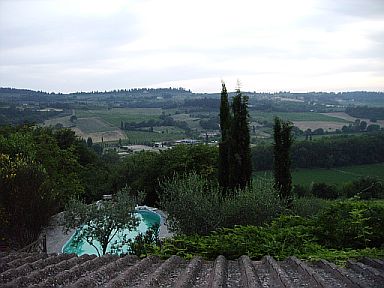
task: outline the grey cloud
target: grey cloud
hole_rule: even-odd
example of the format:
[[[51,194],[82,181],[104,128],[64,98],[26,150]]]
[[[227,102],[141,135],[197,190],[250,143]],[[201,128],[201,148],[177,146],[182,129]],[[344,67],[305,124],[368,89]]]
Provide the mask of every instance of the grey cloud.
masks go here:
[[[368,18],[366,17],[374,18],[372,17],[378,18],[382,18],[384,13],[384,0],[339,0],[335,1],[333,0],[325,1],[328,6],[333,9],[338,13],[345,15],[357,17],[361,17]]]
[[[329,61],[336,59],[367,59],[367,64],[357,61],[345,68],[349,71],[370,71],[383,74],[384,30],[366,31],[366,45],[360,49],[348,49],[324,45],[328,39],[320,36],[340,31],[345,24],[369,20],[381,20],[384,14],[384,0],[318,0],[317,10],[291,23],[281,23],[281,30],[271,29],[270,35],[267,27],[260,27],[266,30],[256,35],[264,35],[254,41],[248,41],[252,34],[227,35],[223,33],[223,42],[204,44],[205,37],[193,39],[184,43],[180,41],[160,50],[145,47],[142,51],[126,51],[117,49],[142,37],[138,20],[130,11],[124,10],[112,15],[63,15],[56,9],[46,8],[55,0],[39,1],[30,1],[0,0],[0,85],[57,91],[98,90],[148,86],[159,83],[190,79],[218,77],[227,75],[254,74],[259,72],[258,67],[251,67],[260,58],[266,64],[269,59],[283,63],[297,63],[312,58]],[[183,61],[182,54],[196,56],[197,61],[184,61],[188,64],[174,62],[171,56],[176,55]],[[171,60],[163,67],[146,59],[157,59],[155,55]],[[306,33],[297,33],[295,42],[285,43],[279,38],[290,39],[289,33],[301,30]],[[4,3],[12,3],[17,2],[6,13],[1,11]],[[136,66],[128,67],[132,57]],[[174,11],[163,17],[170,17],[178,11]],[[192,42],[198,43],[192,47],[187,47]],[[38,7],[30,4],[39,2]],[[140,66],[141,59],[146,63]],[[165,30],[163,34],[172,33]],[[244,26],[245,31],[251,29]],[[226,41],[231,41],[228,46]]]
[[[109,18],[102,17],[94,18],[91,20],[85,18],[68,17],[46,22],[42,21],[30,25],[26,22],[15,27],[0,26],[0,48],[3,54],[10,53],[14,55],[18,50],[20,52],[16,59],[4,59],[5,64],[12,61],[21,62],[25,61],[35,63],[50,61],[60,61],[58,62],[93,60],[103,57],[108,57],[112,54],[115,47],[128,43],[136,39],[138,35],[135,19],[132,15],[128,15],[121,13]],[[35,55],[35,58],[28,60],[28,50],[37,50],[42,46],[44,54]],[[67,52],[60,55],[60,50]]]

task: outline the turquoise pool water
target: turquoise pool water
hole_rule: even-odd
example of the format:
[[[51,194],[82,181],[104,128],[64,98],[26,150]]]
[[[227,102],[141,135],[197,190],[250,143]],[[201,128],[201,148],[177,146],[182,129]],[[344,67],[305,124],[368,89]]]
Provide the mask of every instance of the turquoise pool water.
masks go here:
[[[160,216],[156,213],[149,211],[145,210],[141,210],[136,212],[138,217],[140,218],[140,222],[138,227],[134,231],[125,230],[121,233],[119,233],[112,239],[113,240],[109,243],[113,243],[125,234],[127,234],[129,239],[133,239],[137,236],[139,232],[143,233],[150,227],[155,224],[160,225]],[[91,254],[98,255],[96,249],[89,244],[85,240],[77,246],[73,246],[72,241],[73,237],[75,236],[77,232],[72,236],[62,248],[62,252],[69,254],[74,253],[80,256],[86,254]],[[101,252],[100,245],[98,241],[94,241],[93,244],[98,247]],[[110,250],[110,244],[109,244],[107,248],[107,252],[111,251]],[[127,252],[126,246],[124,247],[123,252]]]

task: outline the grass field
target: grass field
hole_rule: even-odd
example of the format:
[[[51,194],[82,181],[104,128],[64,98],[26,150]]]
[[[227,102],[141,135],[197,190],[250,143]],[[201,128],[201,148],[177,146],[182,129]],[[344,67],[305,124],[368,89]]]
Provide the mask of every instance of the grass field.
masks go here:
[[[361,136],[365,134],[367,134],[367,132],[356,132],[352,133],[336,133],[320,135],[312,135],[312,140],[319,139],[326,137],[330,138],[334,137],[347,136]],[[306,136],[304,135],[300,136],[295,137],[295,141],[304,141],[306,138]]]
[[[191,129],[203,130],[199,123],[200,123],[200,118],[192,117],[191,118],[189,114],[176,114],[171,117],[176,121],[182,121],[186,122]]]
[[[342,186],[344,183],[352,181],[364,176],[374,176],[379,178],[384,181],[384,163],[376,163],[378,164],[360,165],[349,166],[343,167],[339,167],[331,169],[297,169],[292,172],[292,176],[293,184],[298,184],[308,186],[313,182],[318,183],[323,182],[328,184],[332,184],[338,186]],[[254,177],[273,177],[271,171],[259,171],[254,173]]]
[[[250,111],[250,115],[253,120],[259,120],[263,121],[265,120],[269,122],[273,122],[274,117],[278,117],[284,120],[295,121],[319,121],[328,122],[349,123],[344,119],[319,113],[311,112],[268,112],[254,111]]]
[[[117,128],[103,121],[102,119],[98,118],[78,118],[76,122],[76,126],[82,131],[85,133],[89,133],[102,132],[111,131],[116,129]]]
[[[154,128],[153,126],[153,131],[159,133],[165,133],[170,134],[168,133],[175,134],[180,134],[184,135],[184,130],[180,128],[173,126],[155,126]]]
[[[142,144],[146,142],[151,142],[170,141],[175,140],[182,139],[186,137],[183,131],[174,131],[168,130],[169,133],[148,132],[140,131],[130,131],[126,132],[127,138],[123,143],[138,144]]]
[[[110,109],[88,110],[76,110],[76,116],[79,118],[98,117],[111,124],[119,128],[120,128],[121,121],[128,122],[137,122],[146,121],[152,119],[159,119],[159,117],[163,111],[161,108],[114,108]]]

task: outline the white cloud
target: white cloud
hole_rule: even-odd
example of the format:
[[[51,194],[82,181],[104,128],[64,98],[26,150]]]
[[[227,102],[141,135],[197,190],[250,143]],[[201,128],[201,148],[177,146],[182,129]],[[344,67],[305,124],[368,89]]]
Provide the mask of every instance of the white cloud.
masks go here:
[[[235,84],[239,77],[242,81],[244,89],[269,91],[286,90],[351,90],[356,89],[383,90],[384,60],[384,20],[384,6],[382,0],[294,0],[290,1],[278,0],[265,1],[253,0],[232,1],[228,0],[124,0],[0,0],[0,85],[67,92],[77,90],[99,90],[147,86],[182,86],[198,91],[219,91],[221,78]]]

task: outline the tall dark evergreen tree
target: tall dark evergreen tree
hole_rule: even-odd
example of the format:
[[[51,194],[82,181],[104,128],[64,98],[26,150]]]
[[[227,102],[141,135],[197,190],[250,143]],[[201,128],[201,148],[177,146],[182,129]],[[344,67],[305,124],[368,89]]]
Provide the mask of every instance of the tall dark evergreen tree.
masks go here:
[[[224,141],[228,140],[230,132],[231,120],[230,106],[228,100],[228,95],[226,87],[224,81],[222,84],[221,98],[220,113],[220,125],[222,136],[222,141]]]
[[[290,150],[293,141],[291,133],[292,127],[293,127],[290,121],[283,121],[277,117],[276,117],[274,121],[274,171],[275,187],[279,193],[280,199],[286,202],[288,208],[292,207],[292,180],[290,168],[291,167]]]
[[[225,194],[229,185],[229,152],[231,120],[230,106],[229,106],[227,89],[226,88],[225,83],[222,83],[221,99],[220,112],[220,121],[221,137],[221,141],[219,145],[219,183],[223,190]]]
[[[242,95],[238,88],[231,104],[232,114],[230,111],[230,107],[228,101],[228,95],[224,82],[222,86],[220,115],[220,121],[222,136],[222,140],[219,146],[219,182],[225,194],[230,189],[232,190],[236,188],[242,189],[246,187],[251,181],[252,168],[250,146],[249,116],[248,111],[248,98]]]
[[[230,173],[230,188],[238,188],[242,189],[249,185],[251,181],[252,169],[250,143],[249,117],[248,110],[248,97],[242,95],[240,89],[237,89],[236,94],[233,99],[232,104],[232,108],[233,116],[231,125],[230,150],[230,163],[229,167]]]

